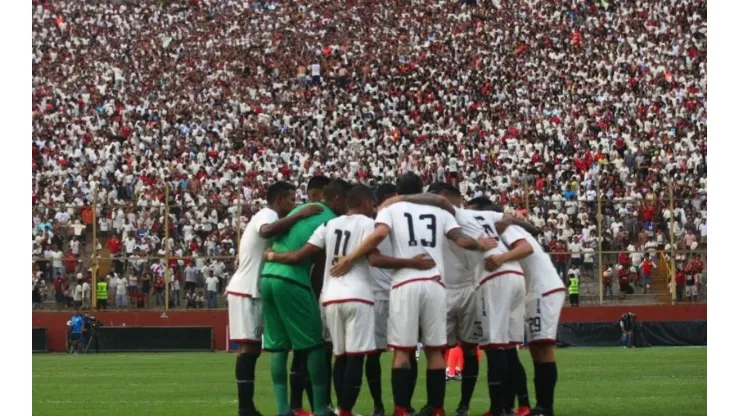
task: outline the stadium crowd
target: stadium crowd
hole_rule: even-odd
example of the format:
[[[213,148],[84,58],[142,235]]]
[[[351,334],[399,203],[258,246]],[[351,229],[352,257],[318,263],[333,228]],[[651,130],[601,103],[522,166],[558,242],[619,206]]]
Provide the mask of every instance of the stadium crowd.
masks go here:
[[[596,200],[601,196],[604,224],[602,249],[639,252],[665,248],[671,226],[680,248],[694,249],[706,243],[706,79],[706,1],[678,0],[658,1],[440,1],[284,1],[194,0],[182,2],[90,2],[33,0],[33,138],[33,253],[39,275],[47,278],[85,273],[94,217],[100,248],[129,261],[113,263],[122,280],[132,267],[142,287],[146,278],[154,287],[163,262],[149,257],[170,256],[175,281],[204,283],[212,275],[222,284],[232,271],[238,233],[265,202],[265,187],[279,179],[297,183],[303,200],[309,178],[320,175],[377,185],[408,171],[457,185],[467,198],[485,194],[507,209],[527,209],[531,221],[543,229],[541,240],[552,252],[564,252],[562,277],[568,264],[593,261],[596,231]],[[669,210],[668,182],[674,184],[674,211]],[[608,264],[621,263],[615,254]]]

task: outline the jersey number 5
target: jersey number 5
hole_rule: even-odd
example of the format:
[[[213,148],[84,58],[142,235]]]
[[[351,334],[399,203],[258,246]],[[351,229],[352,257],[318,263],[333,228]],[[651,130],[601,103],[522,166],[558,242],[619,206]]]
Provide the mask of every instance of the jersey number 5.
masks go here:
[[[334,250],[334,256],[332,260],[332,265],[337,264],[339,256],[346,256],[347,252],[348,241],[349,241],[351,234],[349,231],[345,231],[337,229],[335,232],[336,238]],[[343,244],[341,243],[344,239]],[[341,253],[339,252],[341,248]]]
[[[427,223],[427,227],[431,232],[431,240],[427,240],[423,238],[420,239],[422,247],[429,247],[433,248],[436,247],[436,217],[431,214],[423,214],[418,217],[419,221],[423,221]],[[414,231],[413,216],[409,213],[403,213],[407,220],[409,236],[409,240],[408,244],[413,247],[418,245]]]

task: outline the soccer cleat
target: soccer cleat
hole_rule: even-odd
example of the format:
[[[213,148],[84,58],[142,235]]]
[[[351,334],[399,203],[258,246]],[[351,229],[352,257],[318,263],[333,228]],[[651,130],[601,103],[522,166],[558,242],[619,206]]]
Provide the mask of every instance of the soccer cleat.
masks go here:
[[[537,407],[533,409],[532,409],[528,416],[553,416],[553,412],[545,411],[547,410]]]
[[[403,408],[399,406],[395,406],[394,409],[393,416],[414,416],[415,414],[416,413],[412,410]]]
[[[292,416],[312,416],[312,413],[307,411],[307,410],[300,408],[298,409],[294,409],[292,412]]]
[[[443,408],[437,409],[435,409],[428,405],[425,405],[417,415],[420,416],[445,416],[445,412]]]
[[[469,409],[465,406],[459,406],[456,411],[455,410],[454,416],[469,416],[470,414]]]
[[[382,408],[375,408],[372,413],[371,416],[385,416],[385,412],[384,408],[380,407]]]
[[[531,413],[531,409],[527,406],[520,406],[517,411],[516,410],[515,416],[529,416]]]

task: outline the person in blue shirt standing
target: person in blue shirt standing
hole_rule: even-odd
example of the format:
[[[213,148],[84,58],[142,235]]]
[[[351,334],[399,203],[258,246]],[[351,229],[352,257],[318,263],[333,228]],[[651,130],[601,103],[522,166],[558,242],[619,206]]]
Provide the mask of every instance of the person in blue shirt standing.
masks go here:
[[[81,343],[82,333],[84,325],[84,317],[80,314],[79,309],[76,309],[75,314],[71,319],[67,322],[70,348],[71,352],[77,353],[81,351]]]

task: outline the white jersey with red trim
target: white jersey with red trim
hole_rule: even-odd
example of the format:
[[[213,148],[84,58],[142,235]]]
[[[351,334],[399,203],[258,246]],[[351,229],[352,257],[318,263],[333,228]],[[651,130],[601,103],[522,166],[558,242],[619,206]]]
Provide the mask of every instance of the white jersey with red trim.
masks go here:
[[[307,243],[325,250],[326,257],[324,281],[321,296],[321,303],[325,305],[345,301],[360,301],[366,303],[373,304],[374,297],[370,279],[370,266],[366,258],[357,260],[347,274],[337,278],[330,275],[330,271],[337,258],[351,253],[374,229],[374,221],[369,217],[362,215],[344,215],[333,219],[317,228]]]
[[[511,225],[504,232],[501,236],[503,241],[510,247],[517,241],[524,239],[533,247],[533,253],[519,261],[524,271],[528,298],[541,296],[565,288],[549,256],[531,234],[519,226]]]
[[[474,280],[475,284],[479,285],[491,278],[511,272],[515,274],[523,274],[521,266],[516,262],[507,262],[495,270],[491,271],[486,271],[485,266],[484,259],[492,255],[498,254],[502,254],[508,251],[507,247],[501,242],[501,239],[495,228],[495,223],[503,218],[503,214],[491,211],[477,211],[473,210],[456,208],[456,212],[455,216],[463,231],[472,237],[477,238],[484,235],[495,239],[499,242],[498,246],[483,253],[469,251],[466,253]]]
[[[382,300],[387,301],[389,298],[393,269],[387,269],[377,268],[371,266],[370,270],[371,276],[371,282],[375,301],[376,300]],[[377,247],[380,253],[385,256],[392,257],[392,247],[390,243],[390,237],[386,237]]]
[[[435,261],[436,266],[427,270],[403,269],[395,270],[392,276],[392,285],[396,286],[409,280],[431,278],[437,276],[444,278],[444,257],[449,254],[445,251],[446,247],[445,242],[447,234],[454,229],[460,228],[453,215],[446,211],[436,207],[405,202],[400,202],[383,209],[378,214],[376,218],[376,224],[384,224],[390,228],[390,238],[393,257],[410,259],[420,254],[427,254]]]
[[[226,289],[226,293],[236,295],[256,298],[260,298],[259,287],[259,282],[262,268],[264,261],[264,251],[272,245],[272,239],[264,239],[259,234],[261,227],[279,220],[279,216],[277,212],[269,208],[264,208],[253,216],[242,234],[239,249],[239,264]]]

